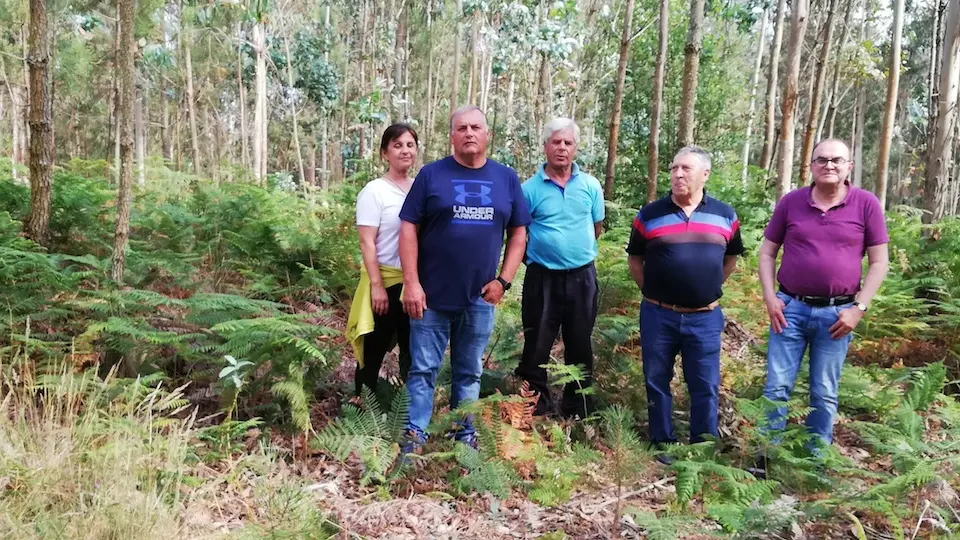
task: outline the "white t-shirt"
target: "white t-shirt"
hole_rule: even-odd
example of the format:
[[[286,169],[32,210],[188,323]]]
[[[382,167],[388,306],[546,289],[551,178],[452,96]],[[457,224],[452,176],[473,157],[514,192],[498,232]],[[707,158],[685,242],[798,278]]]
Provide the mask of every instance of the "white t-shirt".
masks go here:
[[[399,244],[399,237],[401,222],[399,214],[407,194],[392,182],[381,177],[370,181],[358,194],[356,209],[356,222],[358,226],[365,226],[378,227],[376,239],[376,246],[378,262],[383,265],[400,269]]]

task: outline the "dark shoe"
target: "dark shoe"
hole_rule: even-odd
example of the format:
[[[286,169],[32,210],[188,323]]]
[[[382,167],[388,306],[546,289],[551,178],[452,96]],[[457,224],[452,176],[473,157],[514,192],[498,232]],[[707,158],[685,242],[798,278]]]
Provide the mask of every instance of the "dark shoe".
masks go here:
[[[760,480],[767,480],[768,460],[765,455],[761,455],[756,460],[754,466],[744,469]]]
[[[478,441],[475,434],[470,434],[455,438],[455,442],[461,443],[466,445],[475,450],[479,450]]]
[[[657,461],[667,466],[671,466],[676,460],[676,458],[670,455],[663,453],[659,453],[655,456]]]
[[[680,444],[676,442],[669,442],[667,443],[655,443],[654,446],[655,458],[661,463],[665,465],[670,466],[678,459],[667,452],[671,447],[675,447]]]
[[[400,448],[400,453],[397,460],[397,466],[400,467],[408,465],[412,463],[411,454],[418,454],[426,442],[426,435],[412,430],[408,430],[401,441]]]

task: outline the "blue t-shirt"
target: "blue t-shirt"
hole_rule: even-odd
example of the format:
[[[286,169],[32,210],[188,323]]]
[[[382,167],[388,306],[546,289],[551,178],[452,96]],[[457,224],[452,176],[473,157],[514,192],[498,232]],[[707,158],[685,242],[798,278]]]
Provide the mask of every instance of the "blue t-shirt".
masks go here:
[[[506,228],[525,226],[532,220],[517,175],[513,169],[488,159],[482,168],[473,169],[462,166],[451,156],[424,166],[417,176],[400,212],[401,220],[419,225],[418,242],[418,274],[426,296],[428,309],[451,311],[466,309],[480,297],[483,286],[497,277]]]
[[[571,177],[565,187],[561,188],[545,173],[545,165],[541,165],[537,173],[521,185],[533,219],[528,229],[528,244],[526,253],[527,263],[535,263],[552,270],[567,270],[579,268],[594,261],[598,253],[595,232],[595,223],[604,221],[604,203],[602,187],[597,179],[582,171],[575,162],[572,166]]]

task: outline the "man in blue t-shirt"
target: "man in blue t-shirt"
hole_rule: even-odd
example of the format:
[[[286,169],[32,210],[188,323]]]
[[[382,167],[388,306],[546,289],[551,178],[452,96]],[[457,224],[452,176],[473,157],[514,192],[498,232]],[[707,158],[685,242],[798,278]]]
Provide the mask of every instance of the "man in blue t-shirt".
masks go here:
[[[452,382],[450,408],[478,399],[483,355],[494,325],[494,307],[509,288],[522,259],[526,240],[525,226],[532,220],[517,175],[513,169],[486,158],[489,131],[483,112],[476,106],[463,106],[451,114],[451,140],[454,150],[453,155],[426,165],[418,174],[401,210],[400,256],[404,279],[403,305],[411,320],[411,365],[406,384],[410,399],[407,442],[402,450],[407,454],[423,444],[433,408],[435,382],[448,342],[451,347]],[[476,447],[476,440],[471,420],[466,418],[456,435],[457,440]],[[497,272],[506,232],[507,245],[502,268]]]

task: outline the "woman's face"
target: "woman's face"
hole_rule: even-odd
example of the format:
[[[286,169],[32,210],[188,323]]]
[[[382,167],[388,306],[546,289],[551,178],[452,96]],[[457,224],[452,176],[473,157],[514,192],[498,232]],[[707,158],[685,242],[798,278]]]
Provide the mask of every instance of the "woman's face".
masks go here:
[[[404,132],[402,135],[390,141],[386,149],[382,151],[382,156],[392,170],[407,172],[415,162],[418,150],[416,141],[410,132]]]

